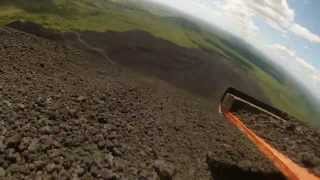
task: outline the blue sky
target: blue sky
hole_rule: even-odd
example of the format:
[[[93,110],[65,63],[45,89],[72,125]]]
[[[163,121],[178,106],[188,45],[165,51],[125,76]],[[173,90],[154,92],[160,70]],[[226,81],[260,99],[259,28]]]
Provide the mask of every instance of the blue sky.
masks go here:
[[[303,85],[316,97],[320,100],[320,6],[320,0],[149,0],[171,7],[215,25],[240,37],[254,45],[260,50],[270,57],[275,64],[283,67],[296,79]]]
[[[290,0],[289,3],[296,12],[296,21],[303,26],[306,27],[316,34],[320,35],[320,10],[319,12],[320,5],[320,1],[318,0]],[[298,39],[296,42],[292,42],[295,46],[294,48],[301,54],[306,57],[306,59],[310,60],[319,70],[320,68],[320,44],[308,44],[308,42],[301,42],[301,45]],[[305,46],[309,46],[311,48],[304,48]]]

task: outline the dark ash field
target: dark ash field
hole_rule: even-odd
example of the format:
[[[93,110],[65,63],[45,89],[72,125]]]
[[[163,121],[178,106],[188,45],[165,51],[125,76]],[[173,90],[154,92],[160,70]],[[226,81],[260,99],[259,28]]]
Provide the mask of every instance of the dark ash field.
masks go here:
[[[226,172],[249,179],[255,178],[264,179],[284,179],[279,173],[238,130],[228,123],[218,112],[217,106],[221,95],[227,86],[233,86],[252,94],[261,95],[259,89],[253,84],[244,84],[238,79],[246,80],[246,72],[233,69],[233,65],[219,56],[211,56],[199,50],[184,48],[141,31],[130,31],[121,33],[109,32],[104,33],[82,32],[59,33],[44,29],[37,25],[17,22],[0,30],[0,179],[164,179],[228,179]]]

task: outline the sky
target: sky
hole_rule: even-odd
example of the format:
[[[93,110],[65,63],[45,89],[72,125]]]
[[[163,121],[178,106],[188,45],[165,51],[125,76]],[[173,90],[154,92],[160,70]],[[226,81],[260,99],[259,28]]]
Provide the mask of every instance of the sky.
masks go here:
[[[320,100],[320,0],[150,0],[173,8],[203,20],[232,33],[242,38],[256,47],[270,57],[274,63],[285,68],[289,73],[309,90],[309,92]]]

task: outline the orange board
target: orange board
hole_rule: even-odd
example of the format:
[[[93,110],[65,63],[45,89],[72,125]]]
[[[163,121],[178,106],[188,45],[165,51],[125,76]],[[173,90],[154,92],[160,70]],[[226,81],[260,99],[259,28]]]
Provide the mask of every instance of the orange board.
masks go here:
[[[253,143],[257,145],[258,149],[267,157],[271,160],[276,167],[290,180],[320,180],[320,177],[318,177],[309,172],[307,169],[300,166],[294,162],[286,156],[274,148],[257,135],[251,130],[247,127],[245,125],[240,119],[240,118],[236,116],[230,112],[227,112],[222,114],[234,125],[244,133]]]

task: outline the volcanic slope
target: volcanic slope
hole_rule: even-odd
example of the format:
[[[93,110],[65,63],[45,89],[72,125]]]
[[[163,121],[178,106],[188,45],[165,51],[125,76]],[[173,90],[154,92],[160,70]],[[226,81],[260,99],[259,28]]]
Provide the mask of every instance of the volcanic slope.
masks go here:
[[[70,32],[60,33],[44,28],[37,24],[30,22],[24,22],[16,21],[7,26],[53,40],[57,40],[66,44],[82,49],[88,50],[88,46],[90,46],[89,50],[104,56],[106,60],[117,63],[148,76],[152,76],[165,81],[177,87],[210,100],[216,106],[225,90],[231,86],[249,94],[267,103],[269,102],[255,79],[250,72],[244,70],[236,63],[227,59],[218,53],[208,53],[200,49],[182,47],[163,39],[157,38],[147,32],[139,30],[135,30],[123,32],[115,32],[111,31],[103,32],[94,32],[90,31],[82,32]]]
[[[0,179],[34,179],[38,178],[51,179],[205,179],[219,179],[221,171],[230,170],[228,167],[246,177],[254,174],[255,177],[281,177],[268,160],[259,153],[253,144],[249,143],[240,133],[217,114],[217,109],[209,102],[200,97],[178,88],[167,82],[147,76],[143,76],[116,64],[111,63],[102,55],[85,46],[75,39],[73,33],[63,35],[63,41],[54,41],[6,27],[0,29],[0,175]],[[108,52],[111,58],[116,57]],[[140,50],[149,53],[150,50]]]

